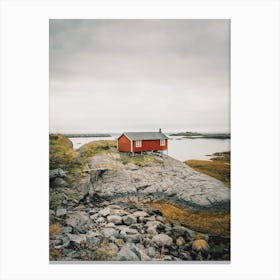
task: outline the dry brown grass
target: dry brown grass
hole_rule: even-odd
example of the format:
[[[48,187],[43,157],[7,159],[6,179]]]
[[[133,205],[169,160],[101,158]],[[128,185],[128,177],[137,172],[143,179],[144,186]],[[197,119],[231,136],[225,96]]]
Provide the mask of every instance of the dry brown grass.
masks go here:
[[[223,182],[225,185],[230,186],[230,165],[227,163],[215,160],[215,161],[194,160],[189,160],[184,162],[195,170],[215,178]]]
[[[151,206],[161,211],[166,219],[170,221],[170,222],[177,221],[186,226],[198,232],[207,233],[215,235],[228,236],[230,235],[230,212],[222,213],[219,212],[215,213],[209,213],[188,211],[164,201],[152,202]]]
[[[83,146],[78,149],[78,151],[83,161],[87,161],[88,158],[94,156],[98,154],[107,153],[112,153],[117,152],[117,141],[113,140],[102,140],[98,141],[93,141],[83,145]]]
[[[64,135],[58,134],[50,134],[49,137],[49,168],[52,169],[62,168],[64,170],[70,172],[76,172],[76,171],[81,169],[82,167],[82,163],[80,162],[78,152],[74,151],[72,142],[66,137]]]
[[[60,233],[61,229],[61,228],[60,224],[56,223],[55,224],[51,224],[49,227],[49,231],[51,235],[58,235]]]

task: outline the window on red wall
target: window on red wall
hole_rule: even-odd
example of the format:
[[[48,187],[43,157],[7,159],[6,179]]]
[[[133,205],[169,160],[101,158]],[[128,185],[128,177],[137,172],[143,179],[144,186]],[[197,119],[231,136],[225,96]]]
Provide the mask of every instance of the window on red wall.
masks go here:
[[[136,142],[136,146],[137,148],[142,147],[142,141],[141,140],[137,140]]]
[[[161,139],[160,142],[160,146],[165,146],[165,139]]]

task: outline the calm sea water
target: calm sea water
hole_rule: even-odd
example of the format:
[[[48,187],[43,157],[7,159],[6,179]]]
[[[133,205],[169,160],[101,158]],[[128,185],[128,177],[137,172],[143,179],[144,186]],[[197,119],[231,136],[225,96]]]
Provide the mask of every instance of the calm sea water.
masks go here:
[[[170,138],[168,142],[169,146],[168,151],[168,155],[172,157],[181,161],[189,160],[190,159],[205,160],[209,159],[209,155],[210,155],[216,152],[230,151],[230,140],[228,139],[223,140],[217,139],[188,139],[180,137],[174,136],[169,136]],[[83,145],[92,141],[105,140],[116,140],[119,134],[112,134],[112,137],[89,137],[69,138],[72,142],[75,150]]]

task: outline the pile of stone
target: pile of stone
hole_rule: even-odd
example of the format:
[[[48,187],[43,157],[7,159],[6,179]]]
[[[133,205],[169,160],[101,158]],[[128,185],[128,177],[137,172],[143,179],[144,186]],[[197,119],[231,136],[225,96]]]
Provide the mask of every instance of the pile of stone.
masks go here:
[[[179,224],[172,224],[165,220],[160,211],[148,208],[140,208],[133,205],[122,206],[115,204],[110,204],[103,207],[97,207],[90,209],[79,207],[70,211],[66,209],[58,209],[51,214],[62,222],[62,226],[59,234],[51,235],[50,245],[51,249],[56,251],[61,261],[86,260],[99,261],[97,260],[118,261],[158,261],[211,260],[211,250],[208,243],[209,239],[208,235],[195,232]],[[221,258],[227,259],[228,252],[223,252]]]

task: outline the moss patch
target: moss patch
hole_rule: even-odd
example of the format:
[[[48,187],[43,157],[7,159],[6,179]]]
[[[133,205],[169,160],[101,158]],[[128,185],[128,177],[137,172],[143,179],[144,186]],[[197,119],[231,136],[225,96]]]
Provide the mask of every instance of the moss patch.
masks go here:
[[[152,202],[151,206],[161,211],[166,219],[171,222],[177,221],[186,226],[198,232],[207,233],[215,235],[228,236],[230,235],[230,212],[220,213],[221,212],[213,213],[209,213],[188,211],[164,201]]]

